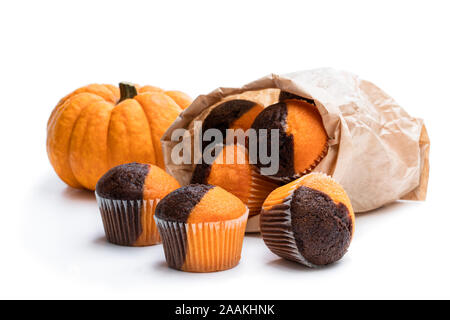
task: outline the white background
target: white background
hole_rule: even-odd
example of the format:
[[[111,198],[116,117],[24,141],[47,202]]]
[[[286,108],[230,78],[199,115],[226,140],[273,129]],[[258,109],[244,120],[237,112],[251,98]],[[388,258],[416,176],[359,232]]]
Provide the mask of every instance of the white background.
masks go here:
[[[1,132],[0,235],[0,298],[233,298],[237,299],[360,298],[449,298],[450,238],[449,180],[450,78],[449,1],[211,1],[40,1],[0,1],[0,128]],[[53,107],[62,96],[87,83],[116,83],[126,81],[182,90],[194,97],[220,86],[238,86],[270,73],[284,73],[317,67],[331,67],[347,70],[375,83],[391,95],[413,116],[424,118],[432,141],[429,197],[426,203],[399,202],[357,217],[356,234],[348,254],[338,264],[319,270],[311,270],[279,259],[266,248],[259,236],[245,238],[242,263],[233,270],[212,274],[190,274],[167,269],[161,246],[142,248],[124,248],[106,244],[93,193],[68,188],[57,178],[48,161],[45,148],[46,122]]]

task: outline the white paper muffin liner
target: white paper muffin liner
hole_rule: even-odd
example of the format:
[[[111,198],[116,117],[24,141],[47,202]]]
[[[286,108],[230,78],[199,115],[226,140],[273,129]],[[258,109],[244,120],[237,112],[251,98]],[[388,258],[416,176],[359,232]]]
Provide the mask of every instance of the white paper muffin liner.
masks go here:
[[[170,268],[191,272],[212,272],[230,269],[236,266],[240,261],[243,242],[248,215],[248,209],[245,214],[236,219],[232,220],[217,222],[193,223],[187,223],[167,221],[162,219],[155,218],[158,229],[162,239],[166,260]]]

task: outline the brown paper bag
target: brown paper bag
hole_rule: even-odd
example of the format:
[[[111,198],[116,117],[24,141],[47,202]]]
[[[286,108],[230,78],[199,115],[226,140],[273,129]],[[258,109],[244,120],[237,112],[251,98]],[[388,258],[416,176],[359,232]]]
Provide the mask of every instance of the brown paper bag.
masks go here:
[[[211,107],[224,101],[239,98],[255,101],[266,107],[277,102],[280,90],[314,100],[322,117],[325,128],[330,139],[328,154],[313,171],[325,172],[342,184],[351,199],[355,212],[362,212],[372,210],[399,199],[422,200],[426,198],[429,164],[429,147],[430,143],[423,120],[412,117],[389,96],[375,85],[352,74],[327,68],[297,72],[280,76],[273,74],[250,83],[240,88],[219,88],[207,95],[201,95],[184,111],[163,136],[162,143],[167,170],[183,185],[189,183],[195,165],[177,165],[172,162],[171,151],[178,142],[171,140],[173,131],[180,128],[192,130],[193,120],[202,120],[207,116]],[[258,221],[248,223],[251,229],[258,230]]]

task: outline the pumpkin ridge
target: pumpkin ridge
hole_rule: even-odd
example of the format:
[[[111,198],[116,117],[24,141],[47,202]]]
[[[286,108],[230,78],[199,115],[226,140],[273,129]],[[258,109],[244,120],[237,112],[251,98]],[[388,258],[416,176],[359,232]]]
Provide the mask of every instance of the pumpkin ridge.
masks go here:
[[[56,115],[63,107],[63,105],[73,97],[77,95],[78,94],[74,94],[75,91],[73,91],[62,98],[60,99],[52,111],[52,112],[47,123],[47,130],[51,124],[52,123],[56,122]]]
[[[104,100],[104,98],[93,93],[87,92],[82,92],[68,97],[64,103],[61,106],[55,115],[54,120],[47,132],[48,136],[53,136],[52,132],[55,130],[55,127],[60,118],[69,107],[73,104],[73,100],[81,95],[89,97],[92,99],[99,99],[99,101]],[[61,173],[56,172],[60,178],[68,184],[76,188],[80,188],[84,186],[79,182],[74,173],[70,164],[69,157],[68,155],[66,160],[65,158],[64,164],[62,166],[60,159],[56,161],[59,168],[63,167],[67,171],[68,177],[61,177]],[[68,145],[65,153],[69,155],[70,147],[70,141],[72,138],[73,130],[78,119],[81,113],[89,104],[85,104],[80,110],[76,118],[73,122],[71,126],[71,132],[70,130]],[[50,150],[50,145],[54,139],[47,139],[47,150]]]
[[[81,110],[73,124],[70,136],[70,140],[68,146],[68,152],[67,150],[68,156],[68,162],[71,173],[74,177],[78,184],[79,184],[83,187],[85,186],[80,182],[76,176],[72,167],[71,158],[72,157],[71,152],[72,141],[74,137],[73,133],[82,112],[85,109],[84,107],[83,110]],[[83,140],[85,139],[86,131],[84,129],[82,141]]]
[[[60,104],[59,102],[52,112],[47,124],[47,135],[52,131],[57,119],[61,113],[61,109],[63,108],[67,101],[67,100]],[[47,139],[47,148],[48,148],[50,143],[50,139]]]
[[[109,103],[114,103],[110,101],[109,101],[103,97],[95,93],[91,92],[87,90],[82,92],[75,93],[76,89],[75,91],[67,95],[61,99],[60,100],[53,110],[51,114],[47,123],[47,132],[49,131],[49,127],[55,123],[58,117],[55,115],[59,114],[65,104],[69,101],[81,94],[90,94],[94,96],[98,97]],[[106,88],[115,96],[116,94],[106,85],[102,85]],[[81,87],[84,88],[89,87],[87,86],[85,87]]]
[[[50,136],[49,134],[53,131],[56,124],[63,111],[67,106],[69,103],[69,98],[62,102],[62,104],[60,100],[61,105],[59,106],[58,110],[55,110],[54,114],[51,115],[53,116],[52,123],[47,124],[47,135]],[[82,187],[74,175],[69,162],[68,168],[70,169],[69,178],[64,177],[64,179],[55,169],[55,171],[60,178],[65,182],[69,184],[66,180],[68,180],[72,182],[74,182],[75,186],[73,187]],[[50,162],[52,162],[50,154],[51,155],[52,154],[51,149],[52,139],[47,139],[47,151]],[[69,144],[69,148],[67,149],[70,149],[70,141]],[[73,125],[72,127],[72,132],[73,130]],[[50,123],[50,118],[49,121]],[[75,123],[76,119],[74,122]]]
[[[169,91],[164,91],[164,95],[165,94],[173,100],[179,106],[181,110],[185,110],[192,102],[192,100],[189,95],[181,91],[177,90],[167,90]]]
[[[109,112],[109,116],[107,125],[106,134],[106,149],[105,153],[106,165],[107,170],[109,170],[111,167],[109,161],[110,158],[108,144],[109,137],[109,133],[111,121],[112,110],[113,110],[115,106],[113,105]]]
[[[82,112],[88,105],[86,104],[79,112],[76,118],[71,127],[70,135],[66,152],[68,155],[66,161],[66,167],[71,171],[69,172],[70,178],[63,179],[64,181],[67,180],[75,182],[76,186],[73,186],[79,188],[84,186],[80,182],[75,175],[71,166],[70,159],[70,147],[74,129],[77,122]],[[85,92],[77,94],[67,98],[67,99],[62,105],[55,117],[54,121],[50,130],[53,130],[55,125],[57,121],[63,113],[72,103],[72,99],[82,94],[85,95],[91,95],[92,97],[99,98],[103,100],[105,99],[93,93]],[[48,146],[47,144],[48,149],[51,141],[47,140]]]
[[[135,99],[126,99],[117,105],[113,110],[108,129],[108,144],[109,157],[108,159],[110,167],[133,161],[144,163],[154,163],[154,156],[153,147],[149,129],[144,127],[149,126],[147,118],[144,118],[145,114],[140,105]],[[136,126],[140,127],[139,131],[136,131]]]
[[[68,102],[71,98],[66,96],[66,97],[61,99],[55,107],[48,121],[47,126],[47,134],[54,129],[54,126],[65,108],[67,107]],[[49,145],[49,139],[47,139],[47,145]]]
[[[104,84],[105,87],[108,88],[109,92],[110,90],[111,92],[116,99],[116,100],[118,99],[117,92],[117,86],[116,86],[112,84]],[[113,102],[115,102],[114,100]]]
[[[108,169],[108,170],[112,167],[110,162],[109,145],[109,133],[111,122],[111,118],[112,112],[115,107],[114,105],[113,107],[110,111],[110,113],[107,126],[106,135],[106,166]]]
[[[115,95],[115,101],[107,101],[115,105],[116,103],[117,105],[117,103],[120,98],[121,97],[117,97],[116,92],[112,90],[113,85],[104,84],[105,88],[106,88],[111,92],[114,97]]]
[[[130,136],[130,129],[128,125],[123,126],[125,127],[126,132],[125,136],[127,137],[127,145],[126,143],[127,150],[127,154],[128,156],[131,152],[130,142],[128,137]],[[121,102],[124,102],[122,101],[118,104],[119,106]],[[109,125],[108,128],[109,130]]]
[[[56,106],[52,112],[47,124],[47,133],[48,133],[57,121],[56,121],[61,113],[66,104],[69,100],[70,98],[65,99],[62,103],[62,101],[64,98],[60,100],[60,101]]]
[[[170,97],[163,92],[145,92],[135,97],[135,99],[139,104],[143,110],[150,128],[151,139],[155,156],[155,163],[159,168],[165,169],[164,161],[159,134],[157,129],[158,123],[154,122],[154,118],[150,115],[156,110],[164,110],[165,107],[168,113],[170,113],[171,106],[177,108],[181,112],[182,110],[176,102]],[[150,103],[146,103],[148,98]],[[162,102],[164,106],[161,105]]]
[[[159,166],[156,155],[157,151],[157,149],[155,146],[155,144],[153,132],[151,124],[152,122],[147,115],[144,108],[141,103],[137,100],[133,98],[139,105],[141,108],[147,120],[147,121],[149,128],[150,139],[152,140],[152,150],[155,155],[155,163],[159,168]]]
[[[110,116],[108,124],[107,135],[106,143],[107,149],[107,159],[108,167],[111,168],[115,166],[110,152],[111,147],[110,144],[110,135],[111,125],[113,118],[114,117]],[[115,108],[120,105],[120,102],[119,102],[113,107]],[[128,132],[128,130],[127,126],[126,129]],[[128,135],[128,133],[127,131],[127,135]],[[120,97],[119,98],[120,100]]]
[[[109,169],[105,153],[107,136],[111,112],[114,107],[109,101],[97,101],[83,109],[74,126],[74,131],[71,137],[69,157],[71,168],[78,181],[84,188],[93,190],[98,179]],[[82,117],[84,117],[84,126],[81,130],[77,128]],[[95,130],[91,129],[94,127],[98,128]],[[82,136],[79,135],[82,131]]]
[[[112,117],[111,115],[108,122],[107,134],[106,141],[106,154],[107,164],[108,168],[112,168],[112,164],[110,152],[110,142],[109,140],[111,124]],[[111,110],[111,114],[112,116],[112,111]]]
[[[68,99],[62,98],[54,108],[47,122],[47,133],[50,127],[55,121],[56,114],[57,114],[62,107],[63,105],[67,100]]]

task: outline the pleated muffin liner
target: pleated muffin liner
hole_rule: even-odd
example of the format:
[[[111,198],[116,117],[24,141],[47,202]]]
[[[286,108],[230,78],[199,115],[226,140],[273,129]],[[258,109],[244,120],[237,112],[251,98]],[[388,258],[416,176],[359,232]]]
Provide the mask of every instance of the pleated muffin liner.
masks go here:
[[[271,205],[271,208],[267,210],[263,207],[260,219],[260,224],[261,234],[266,245],[272,252],[283,258],[300,263],[311,268],[316,268],[319,267],[309,262],[300,252],[298,248],[292,228],[292,222],[290,210],[291,208],[291,203],[294,191],[298,188],[300,181],[291,187],[288,192],[281,195],[277,198],[273,199],[274,205]]]
[[[284,184],[289,183],[303,176],[312,172],[319,164],[325,157],[328,153],[329,146],[328,142],[327,142],[322,152],[309,168],[300,173],[298,173],[290,177],[284,177],[268,176],[266,177],[274,182],[282,183]]]
[[[154,218],[155,208],[161,199],[135,200],[119,200],[109,199],[99,196],[96,192],[96,196],[100,211],[107,240],[112,243],[123,246],[148,246],[162,243]]]
[[[269,194],[274,190],[279,187],[280,187],[280,183],[272,180],[264,176],[260,175],[256,169],[252,167],[252,171],[251,176],[252,178],[250,190],[249,194],[250,194],[246,204],[249,209],[249,217],[246,229],[246,232],[250,233],[254,233],[259,232],[259,216],[261,212],[262,205]]]
[[[235,267],[240,261],[243,242],[248,215],[248,209],[245,214],[236,219],[218,222],[192,223],[173,222],[155,218],[162,239],[165,256],[169,267],[183,271],[204,273],[209,272],[223,271]]]

